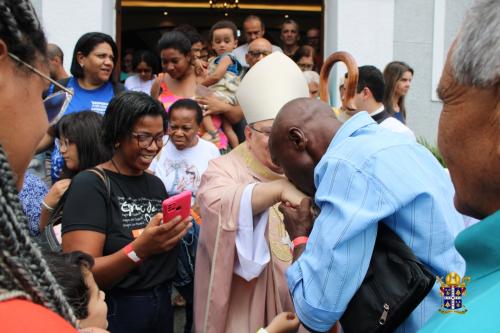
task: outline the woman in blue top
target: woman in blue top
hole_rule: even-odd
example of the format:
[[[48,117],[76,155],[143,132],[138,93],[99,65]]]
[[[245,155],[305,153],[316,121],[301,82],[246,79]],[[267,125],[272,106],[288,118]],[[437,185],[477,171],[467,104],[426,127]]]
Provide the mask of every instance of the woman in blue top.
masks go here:
[[[124,90],[123,86],[119,83],[114,83],[112,75],[116,64],[117,47],[112,37],[106,34],[98,32],[89,32],[80,37],[75,46],[73,54],[71,67],[70,71],[73,76],[60,82],[67,87],[73,89],[74,93],[73,97],[65,112],[65,115],[85,110],[89,110],[97,113],[103,115],[106,108],[110,100],[118,93]],[[51,176],[53,183],[59,179],[64,162],[57,144],[52,153],[51,162]],[[46,148],[54,143],[54,135],[50,131],[43,141]]]
[[[392,115],[394,117],[406,125],[406,118],[405,97],[411,86],[411,82],[413,78],[414,70],[407,64],[400,61],[393,61],[386,66],[383,73],[385,86],[383,101],[385,107]]]
[[[84,110],[90,110],[103,115],[108,103],[115,94],[115,90],[112,76],[116,63],[117,47],[114,41],[109,35],[98,32],[91,32],[83,35],[77,42],[74,49],[71,67],[70,71],[72,75],[65,86],[74,90],[74,96],[65,113],[67,114]]]

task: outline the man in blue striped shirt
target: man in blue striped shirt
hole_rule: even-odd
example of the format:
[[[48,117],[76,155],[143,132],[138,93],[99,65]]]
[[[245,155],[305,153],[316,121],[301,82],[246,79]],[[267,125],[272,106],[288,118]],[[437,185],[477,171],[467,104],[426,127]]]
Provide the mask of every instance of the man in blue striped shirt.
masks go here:
[[[314,222],[296,214],[294,221],[288,221],[287,228],[290,238],[309,237],[306,245],[296,246],[294,250],[295,263],[287,270],[288,284],[299,319],[312,330],[322,332],[329,330],[342,315],[351,299],[363,280],[371,258],[377,231],[377,223],[382,220],[410,247],[418,258],[436,275],[443,276],[452,271],[462,275],[465,270],[464,260],[456,251],[453,244],[454,238],[463,227],[463,220],[453,206],[453,187],[446,172],[428,150],[405,135],[389,131],[376,124],[366,112],[359,112],[342,125],[334,116],[329,106],[322,101],[310,99],[296,99],[283,107],[275,120],[269,142],[273,161],[284,169],[286,176],[302,191],[312,197],[321,212]],[[439,288],[438,284],[397,330],[403,332],[416,332],[440,306]]]

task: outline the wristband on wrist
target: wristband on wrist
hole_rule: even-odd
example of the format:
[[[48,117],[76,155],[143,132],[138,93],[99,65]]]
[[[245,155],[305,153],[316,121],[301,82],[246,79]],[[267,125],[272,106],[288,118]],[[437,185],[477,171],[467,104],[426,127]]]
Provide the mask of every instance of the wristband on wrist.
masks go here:
[[[301,245],[306,244],[308,240],[308,237],[306,236],[298,236],[300,237],[296,237],[292,242],[294,248]]]
[[[142,258],[139,257],[133,249],[131,243],[130,243],[122,249],[125,255],[127,255],[127,257],[135,263],[138,264],[142,262]]]
[[[50,206],[49,206],[43,199],[41,203],[43,207],[47,210],[51,212],[54,211],[54,208]]]

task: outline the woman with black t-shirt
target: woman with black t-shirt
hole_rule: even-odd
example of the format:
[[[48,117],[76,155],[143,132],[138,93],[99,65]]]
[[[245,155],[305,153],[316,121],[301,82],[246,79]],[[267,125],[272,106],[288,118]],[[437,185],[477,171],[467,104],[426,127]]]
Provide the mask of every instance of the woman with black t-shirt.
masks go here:
[[[162,223],[161,205],[167,194],[162,181],[155,176],[144,172],[163,145],[163,136],[165,129],[165,111],[159,102],[142,92],[127,92],[112,99],[106,111],[103,121],[104,143],[114,149],[112,159],[99,166],[105,173],[107,180],[93,172],[83,171],[73,179],[64,208],[62,223],[62,245],[65,252],[79,250],[90,254],[96,259],[92,271],[99,287],[105,290],[107,297],[109,330],[114,333],[129,332],[173,332],[173,314],[170,300],[172,279],[176,272],[178,248],[177,244],[191,226],[190,218],[181,221],[177,218]],[[110,184],[109,194],[106,184],[108,179]]]

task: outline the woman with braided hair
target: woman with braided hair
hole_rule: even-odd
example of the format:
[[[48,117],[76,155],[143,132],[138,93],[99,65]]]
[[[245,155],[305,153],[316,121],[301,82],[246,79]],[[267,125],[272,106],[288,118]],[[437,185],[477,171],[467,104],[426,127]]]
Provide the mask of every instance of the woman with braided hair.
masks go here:
[[[58,112],[62,109],[68,93],[58,95],[45,101],[45,113],[41,95],[49,80],[46,53],[47,42],[39,21],[29,0],[0,0],[0,316],[1,330],[11,332],[74,332],[75,316],[42,255],[39,249],[29,237],[27,221],[18,198],[18,192],[21,188],[27,166],[39,141],[48,128],[48,120],[57,120]]]

